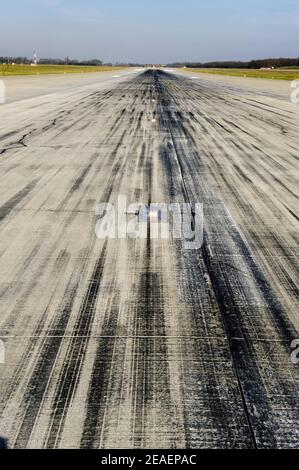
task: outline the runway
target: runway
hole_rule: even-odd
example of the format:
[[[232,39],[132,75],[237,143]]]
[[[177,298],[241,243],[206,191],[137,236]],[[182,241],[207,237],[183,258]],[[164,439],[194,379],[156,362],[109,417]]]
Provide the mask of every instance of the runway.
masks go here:
[[[0,434],[11,448],[149,448],[153,449],[190,448],[299,448],[299,365],[291,362],[291,342],[299,337],[298,292],[298,190],[299,106],[290,102],[280,83],[267,86],[267,80],[252,82],[200,76],[196,79],[186,75],[151,69],[133,74],[123,72],[102,80],[93,77],[50,92],[19,95],[0,108],[0,336],[5,346],[5,363],[0,366]],[[97,239],[95,229],[98,219],[94,209],[100,203],[116,204],[119,195],[125,195],[129,203],[203,203],[204,217],[203,247],[186,251],[181,239],[151,239],[150,228],[146,239]]]

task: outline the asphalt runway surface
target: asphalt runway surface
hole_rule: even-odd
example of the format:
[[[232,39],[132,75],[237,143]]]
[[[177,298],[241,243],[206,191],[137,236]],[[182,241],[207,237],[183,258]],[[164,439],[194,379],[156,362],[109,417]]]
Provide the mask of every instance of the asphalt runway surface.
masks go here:
[[[267,80],[252,82],[209,77],[193,77],[149,69],[141,73],[105,78],[90,77],[46,94],[12,94],[11,102],[0,107],[0,336],[5,346],[5,363],[0,365],[0,436],[13,448],[299,448],[299,366],[291,361],[291,342],[299,337],[298,302],[298,191],[299,106],[290,102],[283,84],[268,84]],[[98,219],[94,210],[99,202],[116,204],[118,195],[126,195],[128,202],[204,204],[204,242],[200,249],[187,250],[179,239],[152,239],[150,222],[144,239],[97,239],[95,229]]]
[[[96,84],[98,90],[99,83],[109,82],[122,77],[135,74],[139,69],[121,69],[108,72],[82,73],[73,73],[45,75],[11,76],[0,76],[1,81],[4,83],[5,89],[5,103],[11,103],[28,99],[35,98],[52,94],[56,94],[64,91],[68,92],[74,90],[76,94],[80,88]]]

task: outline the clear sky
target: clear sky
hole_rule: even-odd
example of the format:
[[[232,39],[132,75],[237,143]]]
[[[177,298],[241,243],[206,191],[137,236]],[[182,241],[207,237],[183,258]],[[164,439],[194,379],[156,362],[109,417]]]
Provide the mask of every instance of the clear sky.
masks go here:
[[[260,58],[284,56],[299,57],[299,0],[53,0],[2,0],[0,12],[1,23],[0,32],[0,55],[21,55],[32,56],[32,48],[37,48],[39,57],[70,57],[79,59],[98,58],[108,61],[124,61],[152,63],[165,63],[188,60],[199,61]]]

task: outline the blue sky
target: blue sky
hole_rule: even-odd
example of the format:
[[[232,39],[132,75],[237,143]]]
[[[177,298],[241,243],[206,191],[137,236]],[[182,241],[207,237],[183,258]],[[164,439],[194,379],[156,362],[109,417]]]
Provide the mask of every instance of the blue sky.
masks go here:
[[[0,55],[32,55],[33,47],[37,48],[40,57],[100,58],[106,61],[124,61],[158,63],[188,60],[204,61],[217,60],[262,58],[272,56],[299,56],[299,0],[126,0],[8,0],[1,6]]]

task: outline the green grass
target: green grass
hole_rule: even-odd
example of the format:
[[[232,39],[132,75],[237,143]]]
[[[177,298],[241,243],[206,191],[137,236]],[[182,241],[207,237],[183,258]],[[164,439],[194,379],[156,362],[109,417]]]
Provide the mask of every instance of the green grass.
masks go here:
[[[299,79],[299,71],[292,71],[279,69],[271,70],[240,69],[209,69],[201,68],[203,69],[192,68],[182,69],[192,73],[202,73],[215,74],[219,75],[240,77],[259,78],[267,79],[284,80],[292,80]]]
[[[32,75],[53,74],[78,73],[89,73],[109,71],[124,69],[126,67],[92,66],[88,66],[54,65],[38,65],[35,67],[28,65],[7,65],[0,64],[0,76]]]
[[[299,66],[287,66],[285,67],[279,67],[279,70],[290,70],[294,71],[292,70],[298,70],[299,72]]]

